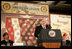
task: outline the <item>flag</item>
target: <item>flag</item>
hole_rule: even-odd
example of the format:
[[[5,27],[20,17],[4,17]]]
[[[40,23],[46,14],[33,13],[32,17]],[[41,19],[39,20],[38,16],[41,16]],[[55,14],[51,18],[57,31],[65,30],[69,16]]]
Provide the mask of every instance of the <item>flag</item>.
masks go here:
[[[13,43],[22,43],[26,46],[32,46],[37,45],[37,40],[34,36],[35,28],[39,23],[41,20],[40,19],[36,19],[24,18],[16,18],[6,17],[6,29],[9,35],[9,39],[13,41],[15,42]]]

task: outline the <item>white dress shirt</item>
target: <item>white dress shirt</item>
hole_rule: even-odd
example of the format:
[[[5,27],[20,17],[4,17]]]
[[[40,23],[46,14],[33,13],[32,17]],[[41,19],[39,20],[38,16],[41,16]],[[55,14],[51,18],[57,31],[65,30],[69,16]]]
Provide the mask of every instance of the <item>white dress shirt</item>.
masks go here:
[[[43,29],[47,29],[45,28],[47,27],[42,25]]]

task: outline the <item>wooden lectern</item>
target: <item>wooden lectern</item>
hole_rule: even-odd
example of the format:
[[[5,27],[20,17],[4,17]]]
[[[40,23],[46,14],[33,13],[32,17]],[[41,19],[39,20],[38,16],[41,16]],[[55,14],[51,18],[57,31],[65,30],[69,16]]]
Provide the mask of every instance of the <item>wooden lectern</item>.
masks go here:
[[[39,46],[42,46],[46,48],[60,48],[61,47],[61,43],[59,42],[42,42],[44,43],[40,43]]]
[[[40,38],[39,36],[41,43],[40,42],[39,46],[42,46],[46,48],[60,48],[61,46],[61,42],[62,38],[61,33],[59,29],[53,29],[49,30],[42,30],[41,33]]]

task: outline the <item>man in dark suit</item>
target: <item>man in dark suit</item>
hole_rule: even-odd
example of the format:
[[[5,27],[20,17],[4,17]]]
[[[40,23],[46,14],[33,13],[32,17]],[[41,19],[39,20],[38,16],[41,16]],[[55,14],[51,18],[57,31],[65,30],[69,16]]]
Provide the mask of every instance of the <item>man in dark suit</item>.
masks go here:
[[[36,27],[34,35],[36,37],[39,39],[38,37],[40,36],[40,31],[43,29],[51,29],[51,26],[46,24],[46,19],[41,19],[43,20],[39,23],[42,25]],[[39,46],[39,43],[42,41],[38,40],[37,42]]]
[[[45,29],[41,26],[43,25],[38,26],[36,27],[34,36],[38,38],[39,34],[41,30],[41,29]],[[50,25],[46,25],[46,29],[51,29],[51,26]]]
[[[13,45],[13,41],[9,40],[9,36],[7,32],[6,31],[3,35],[4,40],[1,41],[1,46],[12,46]]]

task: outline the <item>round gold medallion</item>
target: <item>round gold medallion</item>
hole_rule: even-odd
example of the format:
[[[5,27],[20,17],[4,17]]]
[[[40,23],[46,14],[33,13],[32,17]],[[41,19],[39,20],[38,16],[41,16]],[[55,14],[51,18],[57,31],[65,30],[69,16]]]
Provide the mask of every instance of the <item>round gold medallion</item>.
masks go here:
[[[49,32],[49,36],[51,37],[55,37],[56,36],[56,32],[52,30],[50,31]]]
[[[47,7],[46,6],[42,6],[41,9],[42,12],[46,12],[47,11]]]
[[[5,10],[9,10],[11,8],[9,3],[5,3],[4,2],[3,7]]]

